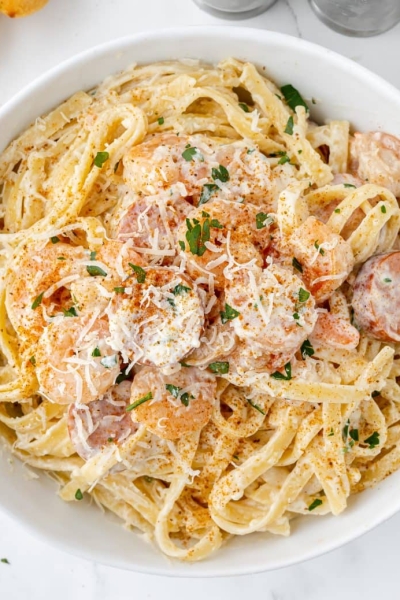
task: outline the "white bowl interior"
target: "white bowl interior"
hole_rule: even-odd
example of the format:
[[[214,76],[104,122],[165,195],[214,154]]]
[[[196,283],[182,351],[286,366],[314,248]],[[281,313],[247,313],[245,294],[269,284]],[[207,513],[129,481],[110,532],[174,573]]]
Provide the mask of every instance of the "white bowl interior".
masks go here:
[[[354,128],[362,130],[381,129],[400,136],[400,93],[389,84],[351,61],[318,46],[280,34],[246,28],[208,27],[145,33],[96,48],[68,61],[42,77],[20,93],[0,110],[0,150],[38,116],[52,108],[78,90],[90,88],[109,75],[135,62],[142,63],[188,57],[213,62],[231,56],[254,62],[279,84],[292,83],[308,99],[315,98],[318,104],[311,106],[313,119],[322,122],[325,118],[350,120]],[[350,500],[348,510],[339,517],[316,517],[300,518],[292,523],[292,534],[288,539],[261,533],[234,539],[204,562],[185,564],[167,559],[137,535],[124,530],[112,516],[103,514],[95,507],[86,502],[66,504],[57,497],[55,483],[43,475],[38,480],[28,480],[23,466],[15,459],[11,468],[5,451],[0,458],[0,506],[41,537],[70,552],[94,560],[123,568],[157,574],[179,576],[213,576],[247,574],[287,566],[335,548],[366,532],[400,509],[400,472],[394,474],[376,488]]]

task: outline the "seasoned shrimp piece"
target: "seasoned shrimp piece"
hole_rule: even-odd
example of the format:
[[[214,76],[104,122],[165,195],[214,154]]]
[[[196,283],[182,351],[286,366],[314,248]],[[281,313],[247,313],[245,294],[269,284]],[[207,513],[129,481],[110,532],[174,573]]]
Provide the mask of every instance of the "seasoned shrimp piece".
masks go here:
[[[283,365],[298,349],[314,328],[317,316],[312,295],[303,288],[303,283],[297,275],[292,275],[288,270],[272,264],[268,269],[255,271],[243,269],[235,273],[232,280],[227,283],[226,292],[226,311],[221,315],[222,319],[230,318],[235,334],[250,347],[253,355],[261,356],[267,368],[269,363],[271,369],[275,370],[277,364]]]
[[[114,383],[116,378],[120,372],[118,357],[106,341],[109,331],[107,323],[103,320],[95,321],[87,317],[67,317],[60,321],[49,324],[38,342],[35,353],[35,370],[40,386],[39,392],[53,402],[61,404],[80,403],[89,403],[105,393]]]
[[[124,158],[124,179],[129,188],[133,191],[152,195],[163,189],[167,189],[179,182],[185,186],[181,196],[192,196],[196,205],[202,193],[209,197],[219,188],[222,194],[231,201],[241,197],[247,202],[258,204],[271,203],[274,196],[274,187],[271,182],[271,168],[269,162],[259,150],[242,141],[225,144],[219,144],[202,135],[180,136],[168,133],[154,135],[132,149]]]
[[[244,375],[250,371],[261,372],[275,372],[291,360],[294,353],[292,350],[287,352],[281,352],[277,350],[275,354],[270,352],[266,349],[257,345],[252,342],[242,341],[236,345],[232,352],[227,356],[219,359],[229,362],[229,373],[236,371],[239,375]]]
[[[170,256],[174,256],[177,241],[176,236],[176,229],[184,220],[193,209],[192,205],[178,194],[171,194],[164,192],[154,196],[143,197],[137,196],[132,204],[127,208],[117,210],[110,223],[110,232],[113,237],[123,240],[131,239],[134,246],[142,248],[152,248],[155,252],[168,250]]]
[[[72,303],[68,289],[72,282],[88,274],[82,262],[87,256],[87,252],[82,248],[60,242],[58,243],[48,243],[43,247],[36,248],[30,244],[25,246],[16,259],[6,281],[6,307],[11,323],[18,335],[29,343],[34,343],[41,335],[46,324],[45,315],[47,311],[51,314],[60,310],[65,304],[68,308]]]
[[[188,433],[202,429],[210,419],[216,395],[216,378],[211,374],[196,368],[184,368],[172,375],[163,375],[158,369],[151,367],[145,367],[135,375],[131,390],[131,402],[135,407],[131,412],[133,421],[145,424],[149,430],[164,439],[175,440]]]
[[[258,266],[263,266],[263,252],[270,245],[269,227],[274,218],[264,213],[260,213],[258,207],[251,204],[229,203],[221,199],[217,199],[205,205],[193,210],[178,231],[179,243],[187,260],[187,270],[193,278],[213,274],[216,289],[223,289],[226,277],[230,277],[228,272],[231,268],[251,261]]]
[[[111,337],[110,343],[114,350],[121,352],[124,360],[162,367],[175,364],[200,344],[200,336],[204,326],[204,311],[197,287],[190,279],[173,269],[148,267],[137,272],[125,282],[124,292],[116,294],[108,311]]]
[[[335,348],[351,350],[356,348],[359,344],[360,336],[359,331],[347,320],[337,315],[323,312],[325,313],[319,313],[315,327],[309,337],[310,341],[315,344],[320,344]]]
[[[121,282],[132,274],[132,265],[143,267],[147,265],[146,259],[140,254],[133,250],[131,241],[122,242],[115,240],[109,240],[103,244],[94,258],[94,264],[96,264],[106,272],[106,276],[98,278],[101,282],[109,291],[113,291],[114,287],[119,286]]]
[[[310,217],[296,229],[289,240],[289,245],[295,257],[302,267],[302,277],[307,287],[311,292],[317,302],[321,302],[327,299],[346,279],[354,266],[354,257],[349,243],[339,235],[333,232],[324,224],[314,217]]]
[[[358,176],[367,181],[388,188],[396,197],[400,197],[400,140],[392,135],[381,132],[371,132],[367,133],[355,133],[350,144],[351,168]]]
[[[71,441],[77,453],[85,460],[89,460],[104,448],[114,444],[118,444],[137,431],[138,426],[132,421],[130,414],[126,410],[130,400],[131,382],[125,381],[113,387],[100,399],[92,401],[85,405],[81,404],[71,404],[68,410],[68,429]]]
[[[377,339],[387,342],[400,342],[400,308],[399,304],[400,294],[400,251],[374,256],[366,262],[358,273],[355,283],[352,304],[356,321],[366,333]]]

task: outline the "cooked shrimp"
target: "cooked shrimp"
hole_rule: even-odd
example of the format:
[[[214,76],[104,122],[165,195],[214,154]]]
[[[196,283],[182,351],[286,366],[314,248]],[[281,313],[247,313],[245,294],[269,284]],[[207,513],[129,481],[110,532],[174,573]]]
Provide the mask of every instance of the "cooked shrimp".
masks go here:
[[[105,393],[114,383],[120,371],[118,357],[106,341],[109,334],[108,324],[103,320],[93,322],[93,318],[85,317],[69,317],[48,325],[38,342],[34,356],[35,362],[35,370],[40,386],[39,392],[52,401],[60,404],[81,403],[89,403]]]
[[[349,243],[339,235],[333,232],[324,224],[314,217],[309,217],[303,224],[298,227],[289,239],[289,244],[294,256],[300,264],[302,269],[301,276],[317,302],[321,302],[327,299],[346,279],[354,266],[354,257]]]
[[[309,337],[312,344],[321,344],[325,346],[342,349],[352,350],[358,346],[360,339],[359,331],[347,320],[337,315],[326,312],[319,313],[315,327]]]
[[[82,263],[87,257],[87,252],[82,248],[60,242],[58,243],[48,243],[43,247],[36,248],[30,244],[25,246],[14,262],[12,271],[8,275],[6,285],[6,304],[8,315],[13,326],[18,335],[29,343],[34,343],[42,333],[46,323],[45,317],[47,312],[51,315],[65,305],[67,308],[73,304],[69,292],[65,292],[73,281],[85,276],[85,267]]]
[[[400,342],[400,308],[399,304],[400,294],[400,252],[396,251],[385,254],[374,256],[365,263],[358,274],[355,283],[352,303],[356,321],[366,333],[377,339],[387,342]]]
[[[252,357],[260,357],[268,370],[274,370],[288,361],[288,357],[293,356],[313,329],[317,318],[312,295],[303,288],[304,284],[297,275],[293,275],[287,270],[272,264],[268,269],[255,271],[243,269],[234,274],[232,281],[227,282],[226,297],[227,305],[224,318],[229,317],[236,335],[251,348]]]
[[[216,397],[216,381],[214,376],[196,368],[184,368],[172,375],[163,375],[158,369],[151,367],[144,367],[134,378],[131,390],[131,403],[136,407],[132,411],[132,418],[135,422],[144,423],[150,431],[162,438],[172,440],[177,439],[186,434],[202,429],[208,422],[211,416],[214,402]]]
[[[187,260],[187,269],[193,278],[213,274],[215,287],[222,290],[231,268],[235,269],[239,265],[251,262],[259,266],[263,265],[263,253],[270,243],[269,229],[274,217],[259,211],[259,208],[251,204],[229,203],[221,199],[217,199],[205,205],[193,210],[178,231],[179,243]]]
[[[382,132],[371,132],[367,133],[355,133],[350,144],[351,168],[359,177],[366,181],[388,188],[395,196],[400,197],[400,140],[392,135]]]
[[[230,200],[241,198],[248,202],[259,204],[271,203],[276,191],[271,182],[271,167],[265,156],[256,148],[243,142],[235,142],[227,144],[219,144],[202,135],[180,136],[170,133],[154,135],[132,149],[124,158],[124,180],[130,189],[138,193],[152,195],[179,182],[185,186],[181,196],[192,196],[196,205],[203,192],[209,196],[219,189],[224,196]],[[278,187],[281,175],[279,172],[280,177],[275,179]]]
[[[183,359],[189,352],[200,345],[200,336],[204,326],[204,311],[197,287],[188,277],[173,269],[148,267],[137,272],[126,281],[122,293],[115,294],[108,312],[111,336],[110,342],[114,350],[121,352],[124,360],[162,367],[172,365]]]
[[[107,240],[101,247],[94,258],[94,265],[98,262],[100,267],[106,272],[106,276],[98,278],[101,282],[109,291],[113,291],[115,287],[119,285],[132,274],[132,265],[142,267],[147,265],[146,259],[140,254],[133,250],[131,241],[122,242],[115,240]]]
[[[71,441],[77,453],[85,460],[90,459],[104,448],[114,444],[119,444],[136,431],[138,427],[132,420],[130,414],[126,411],[130,398],[131,382],[126,381],[114,386],[100,399],[92,401],[85,405],[73,403],[68,410],[68,429]]]

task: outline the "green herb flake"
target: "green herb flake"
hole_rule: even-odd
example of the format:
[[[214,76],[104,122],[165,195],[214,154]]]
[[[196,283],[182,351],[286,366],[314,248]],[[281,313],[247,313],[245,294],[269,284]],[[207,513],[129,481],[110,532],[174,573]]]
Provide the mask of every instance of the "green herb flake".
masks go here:
[[[153,399],[153,397],[152,392],[150,392],[144,396],[128,406],[127,405],[126,412],[129,412],[133,410],[143,403]]]
[[[356,442],[360,441],[359,440],[359,433],[358,429],[352,429],[349,433],[350,437]]]
[[[286,163],[290,163],[290,157],[285,153],[280,159],[278,162],[278,164],[282,165]]]
[[[90,254],[90,259],[91,261],[95,261],[96,259],[97,252],[95,251],[91,251]]]
[[[222,324],[224,324],[231,320],[232,320],[236,318],[241,314],[239,312],[230,306],[226,303],[225,302],[225,307],[224,311],[221,311],[220,313]]]
[[[180,365],[185,368],[190,368],[193,366],[191,365],[190,365],[184,362],[185,361],[180,361]]]
[[[297,313],[293,313],[293,318],[294,320],[298,320],[300,319],[300,315]]]
[[[332,427],[331,427],[330,431],[328,435],[328,437],[330,437],[334,436],[334,431]]]
[[[183,293],[187,293],[191,291],[191,288],[183,285],[184,284],[179,284],[173,289],[172,293],[176,296],[177,295],[182,295]]]
[[[295,88],[290,84],[281,87],[281,91],[289,107],[290,107],[294,112],[297,106],[302,106],[309,112],[308,106],[296,88]]]
[[[56,258],[58,259],[56,260],[65,261],[66,259],[66,258],[62,256],[60,256]]]
[[[146,277],[146,273],[144,269],[141,267],[137,265],[131,264],[133,263],[128,263],[129,265],[133,270],[136,276],[137,282],[137,283],[141,284],[145,282]]]
[[[101,353],[99,347],[98,347],[94,348],[94,349],[91,354],[92,357],[100,357],[101,355]]]
[[[373,449],[380,444],[379,433],[380,432],[375,431],[373,434],[366,439],[365,438],[364,443],[369,445],[369,449]]]
[[[384,280],[382,280],[386,283],[390,283],[393,281],[389,278],[384,278]]]
[[[307,355],[308,356],[310,357],[314,355],[315,351],[314,351],[313,347],[308,339],[306,339],[301,346],[301,354],[303,359],[305,359]]]
[[[294,123],[293,116],[290,116],[288,120],[284,131],[286,134],[293,135],[293,131]]]
[[[180,240],[179,243],[178,241],[180,247],[182,251],[185,251],[185,244],[184,242]]]
[[[115,381],[116,385],[117,384],[123,383],[122,382],[130,379],[130,374],[127,373],[127,366],[125,369],[121,370]]]
[[[125,293],[125,287],[114,287],[114,292],[117,294],[121,294]]]
[[[86,269],[90,276],[99,276],[106,277],[107,275],[107,273],[101,268],[97,266],[87,266]]]
[[[338,214],[342,211],[338,208],[337,208],[333,211]]]
[[[241,103],[240,101],[239,106],[244,112],[249,113],[249,108],[247,104],[242,102]]]
[[[64,317],[77,317],[78,315],[78,314],[75,307],[72,306],[67,310],[63,308],[62,309],[62,310]]]
[[[147,483],[152,483],[154,480],[154,478],[146,475],[145,474],[144,479]]]
[[[159,117],[157,121],[159,125],[163,125],[164,123],[164,117]]]
[[[352,188],[356,189],[356,186],[352,184],[346,183],[343,184],[345,188]]]
[[[315,241],[314,246],[323,257],[325,253],[325,250],[322,248],[320,246],[318,242],[318,241],[319,240]]]
[[[316,499],[309,505],[308,510],[308,511],[312,511],[319,506],[320,506],[323,504],[322,500],[318,499]]]
[[[256,227],[257,229],[261,229],[272,223],[273,221],[272,217],[269,216],[268,213],[261,212],[256,214]]]
[[[211,174],[214,181],[219,181],[223,183],[229,181],[230,177],[228,170],[222,165],[219,165],[219,168],[212,168]]]
[[[191,147],[190,145],[183,151],[182,156],[187,162],[190,162],[196,158],[203,163],[204,159],[204,158],[202,154],[200,153],[196,147]]]
[[[302,152],[302,149],[299,149],[298,152],[298,154],[302,154],[303,150]]]
[[[6,558],[2,558],[1,557],[0,562],[5,564],[10,565],[10,563],[8,559]]]
[[[199,202],[199,206],[208,202],[210,199],[213,193],[219,189],[219,187],[215,184],[204,184],[201,193]]]
[[[381,212],[385,214],[387,212],[386,207],[387,206],[383,205],[381,207]]]
[[[302,288],[300,288],[298,298],[299,296],[299,301],[300,303],[304,303],[308,300],[310,296],[310,292]]]
[[[187,231],[185,236],[187,241],[189,245],[190,252],[195,255],[202,256],[206,252],[207,248],[204,243],[210,240],[210,220],[207,218],[201,226],[200,222],[196,219],[193,219],[193,225],[190,220],[191,219],[186,219]]]
[[[249,155],[255,152],[255,149],[248,149],[247,152],[248,156]]]
[[[82,491],[78,488],[75,493],[75,499],[79,501],[83,499],[83,496]]]
[[[349,419],[343,429],[342,436],[344,441],[346,441],[348,437],[350,424],[350,423]]]
[[[50,238],[51,242],[54,244],[58,243],[59,241],[60,243],[60,238],[58,236],[54,236]]]
[[[36,360],[34,355],[30,357],[29,362],[34,366],[36,366]]]
[[[263,415],[265,416],[266,414],[264,410],[258,405],[254,403],[250,399],[246,398],[246,400],[250,405],[251,406]]]
[[[181,393],[182,388],[175,386],[171,384],[166,384],[166,388],[169,393],[175,398],[180,399],[181,403],[185,406],[187,407],[189,404],[189,400],[194,398],[195,397],[186,392],[182,394]]]
[[[211,219],[210,226],[213,228],[219,229],[223,229],[224,227],[225,226],[221,224],[218,219]]]
[[[37,307],[39,307],[42,302],[43,298],[44,292],[43,292],[37,296],[31,306],[31,307],[34,311]]]
[[[107,440],[108,443],[111,443],[115,440],[111,437],[109,437]]]
[[[218,374],[225,374],[229,372],[229,362],[216,362],[208,364],[208,368],[209,368],[211,372]]]
[[[105,152],[98,152],[95,157],[94,161],[94,165],[99,168],[101,168],[105,162],[109,159],[109,153],[104,151]]]
[[[281,373],[282,372],[277,371],[271,374],[271,377],[278,380],[291,380],[292,377],[291,372],[291,363],[289,362],[284,366],[285,374]]]
[[[303,272],[303,268],[302,266],[296,258],[294,257],[292,260],[292,266],[301,273]]]
[[[239,456],[237,455],[233,455],[233,457],[235,460],[239,460]]]

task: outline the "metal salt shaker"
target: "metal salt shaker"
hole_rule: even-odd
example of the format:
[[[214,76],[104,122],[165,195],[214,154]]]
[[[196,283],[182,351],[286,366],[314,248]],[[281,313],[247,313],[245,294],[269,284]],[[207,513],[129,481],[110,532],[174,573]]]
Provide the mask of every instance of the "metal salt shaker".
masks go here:
[[[265,11],[273,5],[278,0],[193,0],[197,5],[204,10],[218,17],[228,19],[244,19],[253,17]]]

